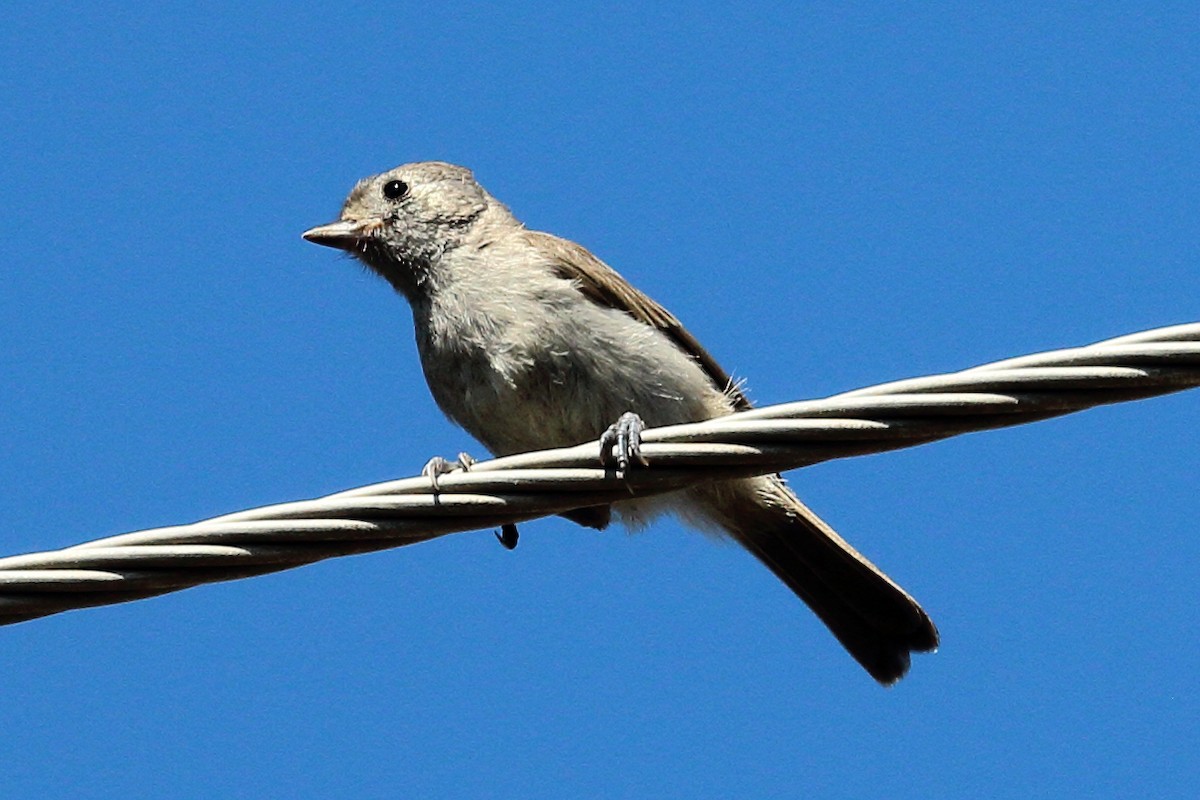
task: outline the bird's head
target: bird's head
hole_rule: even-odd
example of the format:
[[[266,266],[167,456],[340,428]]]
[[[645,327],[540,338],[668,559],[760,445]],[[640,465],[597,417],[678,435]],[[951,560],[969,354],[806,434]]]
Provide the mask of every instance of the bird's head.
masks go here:
[[[421,162],[406,164],[358,182],[347,198],[337,221],[312,228],[302,235],[307,241],[343,250],[355,256],[410,298],[420,289],[444,254],[467,240],[479,239],[472,231],[490,211],[493,217],[511,218],[506,209],[485,191],[466,168],[442,162]]]

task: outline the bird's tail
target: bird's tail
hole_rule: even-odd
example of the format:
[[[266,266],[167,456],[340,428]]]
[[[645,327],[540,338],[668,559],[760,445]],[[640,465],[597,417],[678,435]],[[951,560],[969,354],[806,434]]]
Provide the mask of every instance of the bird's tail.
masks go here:
[[[938,630],[918,603],[839,536],[796,497],[777,475],[705,485],[690,491],[708,520],[716,523],[771,570],[815,612],[847,650],[878,681],[887,686],[902,678],[909,666],[911,652],[933,651],[938,645]]]

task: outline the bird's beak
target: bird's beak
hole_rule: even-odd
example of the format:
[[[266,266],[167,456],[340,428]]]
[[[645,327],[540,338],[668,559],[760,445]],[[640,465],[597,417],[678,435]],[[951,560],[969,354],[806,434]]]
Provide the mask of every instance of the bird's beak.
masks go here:
[[[334,222],[309,229],[302,234],[303,238],[310,242],[347,251],[354,251],[360,248],[361,242],[370,235],[371,227],[364,221],[354,221],[340,220]]]

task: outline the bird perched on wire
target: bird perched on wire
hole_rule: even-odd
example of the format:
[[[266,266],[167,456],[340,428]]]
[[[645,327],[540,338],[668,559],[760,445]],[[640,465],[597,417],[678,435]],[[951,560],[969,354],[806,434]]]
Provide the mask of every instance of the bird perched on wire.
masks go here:
[[[420,359],[430,390],[441,409],[497,456],[600,439],[604,458],[620,469],[637,468],[640,427],[699,421],[750,408],[750,402],[715,360],[671,313],[629,283],[579,244],[522,226],[509,209],[486,191],[466,168],[440,162],[410,163],[358,182],[346,200],[337,221],[305,231],[305,240],[347,251],[389,282],[411,304]],[[692,525],[726,534],[757,557],[815,612],[848,651],[876,680],[889,685],[905,674],[913,651],[933,651],[939,642],[936,628],[917,602],[841,538],[798,499],[777,475],[710,483],[655,498],[635,498],[606,507],[584,508],[563,515],[581,524],[603,529],[614,511],[627,524],[639,526],[660,510],[673,511]]]

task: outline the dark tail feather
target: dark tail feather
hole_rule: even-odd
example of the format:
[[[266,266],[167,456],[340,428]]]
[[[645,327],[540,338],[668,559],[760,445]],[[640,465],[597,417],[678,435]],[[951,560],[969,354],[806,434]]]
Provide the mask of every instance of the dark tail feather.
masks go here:
[[[803,600],[829,628],[850,654],[879,682],[888,686],[901,678],[909,667],[910,653],[935,650],[938,644],[938,630],[917,602],[841,538],[792,494],[776,476],[715,485],[702,490],[705,503],[727,530]],[[751,490],[757,503],[747,503]]]

